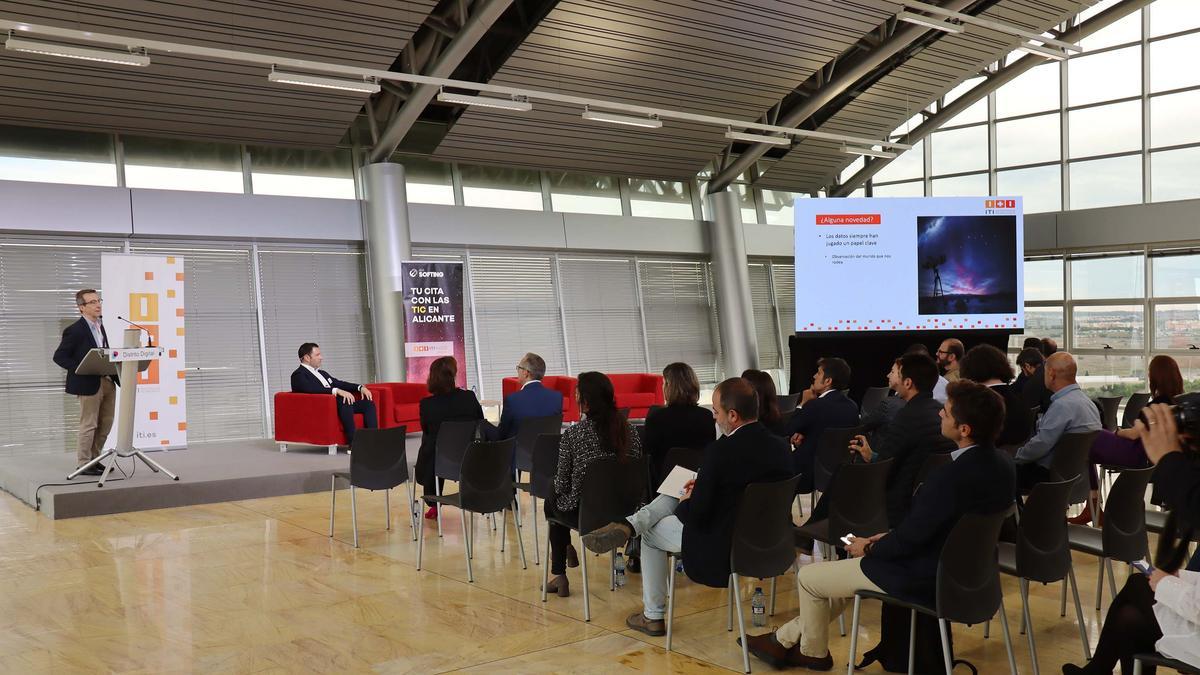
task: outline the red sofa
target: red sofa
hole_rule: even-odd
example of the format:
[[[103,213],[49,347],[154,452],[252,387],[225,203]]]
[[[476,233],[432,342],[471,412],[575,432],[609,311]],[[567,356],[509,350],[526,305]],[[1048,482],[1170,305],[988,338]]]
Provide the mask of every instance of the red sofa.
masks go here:
[[[327,446],[330,454],[336,454],[338,445],[346,445],[346,439],[337,416],[335,396],[329,395],[277,392],[274,397],[274,416],[275,438],[282,452],[286,452],[288,443],[323,446]],[[391,395],[388,389],[375,384],[367,384],[367,388],[371,391],[380,419],[380,427],[384,426],[382,410],[391,408]],[[362,414],[355,414],[356,429],[363,427]]]
[[[581,418],[576,397],[577,378],[567,376],[545,376],[542,381],[543,385],[560,393],[564,396],[563,422],[576,422]],[[516,378],[508,377],[502,379],[502,397],[506,398],[520,388]]]
[[[660,406],[664,404],[663,383],[663,376],[656,374],[635,373],[631,374],[605,374],[613,384],[617,408],[630,408],[629,419],[645,419],[650,406]]]
[[[381,428],[389,428],[403,425],[407,427],[408,433],[421,432],[419,417],[419,404],[420,400],[430,395],[425,383],[386,382],[369,385],[373,388],[387,389],[389,397],[386,407],[376,405],[379,411]]]

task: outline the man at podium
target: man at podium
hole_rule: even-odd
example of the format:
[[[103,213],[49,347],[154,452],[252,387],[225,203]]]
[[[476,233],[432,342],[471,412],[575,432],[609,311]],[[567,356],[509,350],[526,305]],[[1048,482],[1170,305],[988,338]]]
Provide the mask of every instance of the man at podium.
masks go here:
[[[75,301],[81,317],[64,330],[61,341],[53,356],[53,361],[67,371],[65,387],[66,393],[77,395],[80,406],[80,417],[77,446],[77,462],[80,467],[98,456],[104,445],[113,424],[116,390],[119,381],[116,376],[82,375],[76,374],[76,369],[91,349],[110,346],[101,319],[102,309],[100,295],[93,289],[82,289],[75,294]],[[98,463],[85,471],[84,475],[101,476],[105,467]]]

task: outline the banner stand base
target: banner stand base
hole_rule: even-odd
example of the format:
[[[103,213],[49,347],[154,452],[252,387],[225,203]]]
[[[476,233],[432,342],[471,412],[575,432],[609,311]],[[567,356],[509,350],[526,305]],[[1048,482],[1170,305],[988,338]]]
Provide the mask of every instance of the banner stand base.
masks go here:
[[[116,465],[116,459],[133,457],[140,460],[155,473],[161,472],[176,482],[180,478],[158,463],[151,459],[141,450],[133,449],[122,451],[115,449],[108,449],[89,462],[79,467],[73,472],[67,476],[67,480],[72,480],[86,470],[105,459],[111,458],[114,460],[106,465],[104,472],[97,483],[97,487],[103,487],[105,482]]]

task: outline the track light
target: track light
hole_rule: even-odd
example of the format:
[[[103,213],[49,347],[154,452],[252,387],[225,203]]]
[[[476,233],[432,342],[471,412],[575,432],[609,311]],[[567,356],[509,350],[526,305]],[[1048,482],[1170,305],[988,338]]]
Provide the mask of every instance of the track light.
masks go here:
[[[860,155],[888,159],[892,159],[897,157],[897,153],[882,150],[878,150],[868,147],[861,147],[842,144],[841,151],[846,154]]]
[[[82,60],[140,67],[149,66],[151,62],[144,49],[140,49],[130,52],[123,52],[111,50],[64,45],[13,37],[10,34],[5,43],[5,50]]]
[[[1065,60],[1068,56],[1065,51],[1056,49],[1031,42],[1026,42],[1019,46],[1018,50],[1028,53],[1047,57],[1053,60],[1060,61]]]
[[[532,106],[527,97],[514,95],[511,99],[505,99],[440,91],[437,97],[437,101],[483,108],[490,108],[514,111],[530,111]]]
[[[361,80],[345,79],[279,71],[272,68],[267,80],[274,83],[289,84],[319,88],[370,94],[379,93],[380,85],[376,82],[366,79]]]
[[[661,128],[663,124],[656,114],[651,114],[645,117],[632,116],[600,111],[591,111],[585,105],[585,109],[582,115],[582,119],[646,128]]]
[[[751,143],[762,143],[772,145],[786,146],[791,145],[792,141],[791,137],[748,133],[744,132],[736,132],[728,129],[725,135],[726,139]]]
[[[917,25],[954,34],[960,34],[965,32],[965,27],[960,25],[917,14],[906,10],[902,10],[895,16],[898,20]]]

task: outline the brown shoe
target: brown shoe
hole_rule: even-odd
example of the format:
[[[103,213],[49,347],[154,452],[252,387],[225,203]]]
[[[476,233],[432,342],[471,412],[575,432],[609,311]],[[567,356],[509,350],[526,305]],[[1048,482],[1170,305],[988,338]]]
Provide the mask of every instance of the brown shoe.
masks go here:
[[[570,593],[568,578],[564,575],[558,575],[549,581],[546,588],[547,593],[556,594],[560,597],[569,597]]]
[[[643,613],[640,611],[629,616],[626,621],[626,625],[630,628],[651,636],[657,637],[666,635],[665,621],[661,619],[655,620],[645,617]]]
[[[568,568],[576,568],[580,565],[576,549],[572,544],[568,544],[565,550],[566,563]]]
[[[778,669],[788,668],[789,664],[789,649],[780,644],[776,637],[774,632],[758,635],[746,635],[746,642],[747,650],[761,660]],[[741,641],[738,637],[737,641],[740,647]]]
[[[799,643],[798,643],[788,650],[786,660],[789,667],[800,667],[815,671],[830,671],[833,667],[833,663],[831,655],[827,652],[826,656],[820,658],[807,656],[801,653]]]
[[[627,523],[619,522],[614,522],[603,526],[581,537],[583,544],[587,549],[596,553],[607,553],[625,545],[634,532]]]

